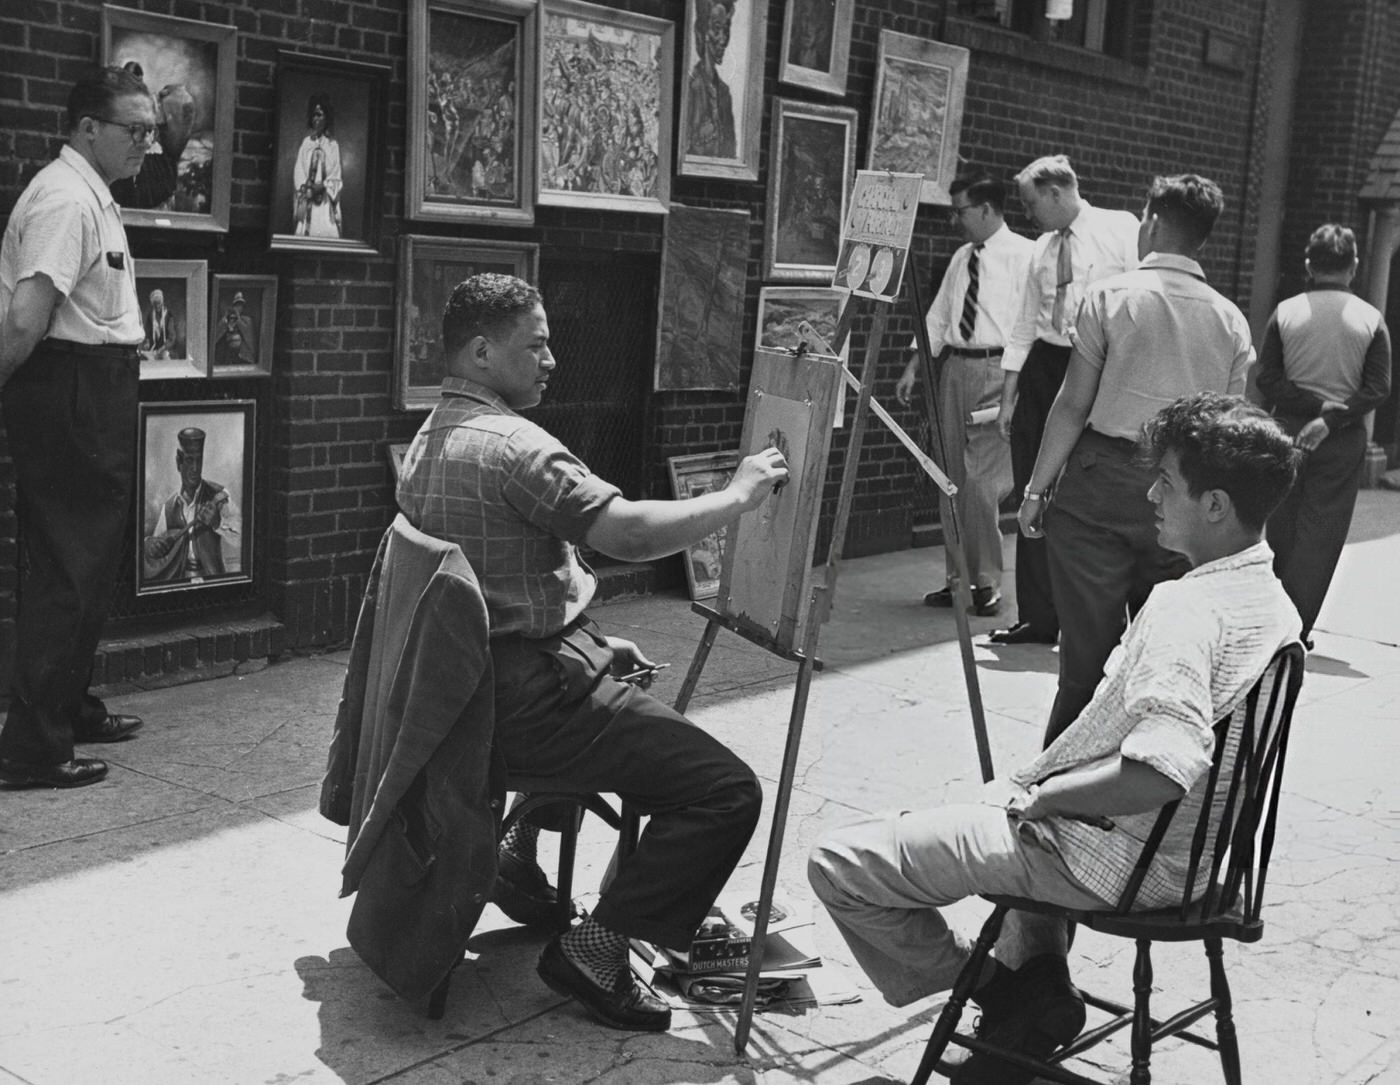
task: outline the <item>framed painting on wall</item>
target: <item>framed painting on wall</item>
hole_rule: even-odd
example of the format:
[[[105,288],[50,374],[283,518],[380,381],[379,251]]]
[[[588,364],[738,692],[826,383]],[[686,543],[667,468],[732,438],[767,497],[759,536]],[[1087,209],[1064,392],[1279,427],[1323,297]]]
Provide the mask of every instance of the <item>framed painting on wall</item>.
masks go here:
[[[768,0],[694,0],[686,6],[685,38],[677,171],[678,175],[746,180],[758,179],[764,62],[767,37]]]
[[[282,50],[278,58],[275,156],[269,221],[272,249],[374,253],[377,249],[387,124],[388,66],[340,60]]]
[[[712,389],[738,391],[750,226],[748,211],[687,207],[676,203],[667,218],[663,248],[656,358],[653,386],[656,391]]]
[[[125,225],[224,232],[229,228],[235,94],[236,28],[103,4],[102,13],[102,56],[104,65],[129,68],[142,78],[156,102],[158,129],[140,173],[133,183],[119,182],[117,192]]]
[[[278,280],[276,275],[237,275],[215,274],[213,278],[207,375],[212,378],[226,378],[250,376],[270,376],[274,342]]]
[[[845,96],[855,0],[786,0],[783,34],[780,53],[779,81],[836,96]]]
[[[200,378],[207,376],[208,356],[207,307],[208,303],[207,266],[206,261],[141,259],[133,262],[144,338],[139,348],[141,380]]]
[[[847,200],[854,173],[857,115],[853,108],[774,99],[769,165],[763,271],[764,279],[830,283],[839,257],[841,224],[845,221]]]
[[[399,311],[394,358],[394,407],[403,410],[431,409],[438,401],[445,372],[441,340],[442,312],[453,289],[469,276],[488,272],[508,274],[538,285],[538,244],[519,242],[463,240],[413,235],[400,237],[398,300]]]
[[[674,23],[668,20],[616,10],[574,0],[545,0],[542,36],[539,153],[539,204],[662,213],[668,210],[670,191]]]
[[[808,349],[828,350],[850,292],[836,287],[810,286],[765,286],[760,289],[757,316],[757,339],[755,349],[795,351],[805,343]],[[845,383],[836,389],[833,422],[835,429],[844,426]],[[821,339],[821,344],[810,344],[800,330],[803,324],[809,325]],[[846,363],[849,353],[849,337],[839,353],[840,362]]]
[[[948,187],[957,176],[960,135],[970,54],[967,49],[882,29],[879,44],[875,103],[867,159],[867,169],[920,174],[924,177],[919,196],[919,203],[951,205]]]
[[[481,220],[523,225],[534,222],[539,27],[538,0],[414,0],[409,5],[409,124],[405,207],[408,218],[443,221]]]
[[[252,578],[252,523],[255,443],[255,400],[222,400],[199,402],[140,403],[139,408],[140,471],[138,483],[137,595],[249,582]]]
[[[738,465],[738,453],[729,451],[667,457],[674,498],[681,500],[725,489]],[[690,599],[695,600],[713,599],[718,592],[726,544],[728,525],[723,525],[714,532],[689,546],[682,551]]]

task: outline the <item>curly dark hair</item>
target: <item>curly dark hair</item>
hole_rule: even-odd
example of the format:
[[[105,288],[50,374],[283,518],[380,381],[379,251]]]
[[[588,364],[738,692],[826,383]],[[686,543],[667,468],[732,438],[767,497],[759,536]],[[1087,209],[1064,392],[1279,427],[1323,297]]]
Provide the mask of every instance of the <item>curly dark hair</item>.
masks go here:
[[[454,288],[444,308],[442,328],[444,351],[449,358],[479,334],[490,334],[514,323],[517,318],[542,303],[542,295],[533,285],[513,276],[494,273],[481,273],[464,280]]]
[[[1147,462],[1159,463],[1168,451],[1177,453],[1181,473],[1193,498],[1211,488],[1227,492],[1242,525],[1258,531],[1291,488],[1295,478],[1300,454],[1279,424],[1260,408],[1242,397],[1213,392],[1203,392],[1180,398],[1163,409],[1144,425],[1138,446]]]

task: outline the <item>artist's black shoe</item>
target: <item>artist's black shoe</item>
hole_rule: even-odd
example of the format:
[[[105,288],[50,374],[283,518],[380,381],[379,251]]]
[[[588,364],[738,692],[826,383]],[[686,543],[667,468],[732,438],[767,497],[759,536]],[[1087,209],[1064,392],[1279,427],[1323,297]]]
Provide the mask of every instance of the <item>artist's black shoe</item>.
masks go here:
[[[497,854],[498,874],[489,899],[509,918],[521,925],[548,930],[566,929],[567,921],[560,918],[557,893],[537,863],[524,861],[505,849],[500,849]]]
[[[537,963],[537,972],[546,985],[557,993],[575,999],[596,1019],[612,1028],[631,1031],[667,1031],[671,1023],[671,1011],[667,1004],[649,990],[638,985],[630,969],[624,968],[615,986],[610,990],[595,982],[568,958],[556,937],[545,946]]]
[[[1037,1059],[1044,1059],[1075,1038],[1083,1028],[1086,1017],[1083,998],[1070,980],[1067,963],[1064,958],[1054,954],[1045,954],[1033,958],[1014,973],[1017,1001],[1014,1009],[1008,1012],[998,1005],[990,1015],[986,1007],[978,1033],[980,1039]],[[953,1085],[1025,1085],[1036,1077],[1033,1071],[1021,1069],[992,1055],[974,1053],[955,1070],[950,1079]]]

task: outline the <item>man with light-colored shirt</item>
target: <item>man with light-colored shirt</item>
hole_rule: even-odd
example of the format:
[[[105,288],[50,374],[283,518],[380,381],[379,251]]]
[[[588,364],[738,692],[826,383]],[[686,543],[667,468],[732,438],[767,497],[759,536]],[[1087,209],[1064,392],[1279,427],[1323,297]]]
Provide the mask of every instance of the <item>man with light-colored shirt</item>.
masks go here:
[[[1092,283],[1136,267],[1138,218],[1132,213],[1099,209],[1080,196],[1076,174],[1065,155],[1053,155],[1034,160],[1015,178],[1024,207],[1044,233],[1036,242],[1023,308],[1001,360],[1006,376],[997,424],[1010,441],[1014,487],[1025,490],[1037,454],[1049,409],[1063,381],[1070,354],[1068,332],[1085,289]],[[991,642],[1001,644],[1054,643],[1061,628],[1052,593],[1045,542],[1020,534],[1016,543],[1017,623],[991,634]]]
[[[1181,579],[1159,586],[1128,628],[1087,708],[1034,762],[1011,776],[1012,794],[993,782],[982,802],[872,816],[826,835],[810,853],[809,879],[859,964],[891,1005],[902,1006],[949,988],[968,959],[972,942],[949,928],[939,909],[965,897],[988,893],[1020,896],[1073,909],[1098,910],[1114,908],[1161,808],[1178,799],[1181,824],[1194,824],[1202,803],[1214,746],[1213,726],[1239,704],[1281,647],[1298,639],[1299,615],[1273,574],[1263,524],[1293,482],[1298,454],[1277,422],[1239,397],[1202,392],[1166,407],[1144,428],[1143,445],[1157,466],[1149,492],[1161,545],[1186,556],[1193,569]],[[1067,929],[1058,919],[1014,911],[971,996],[982,1009],[982,1038],[1041,1059],[1071,1041],[1084,1025],[1084,1007],[1066,964]],[[1136,905],[1147,910],[1181,900],[1192,833],[1167,832]],[[979,1054],[954,1071],[954,1085],[1022,1085],[1032,1074]]]
[[[67,102],[68,138],[57,159],[38,172],[13,207],[0,248],[0,380],[5,424],[15,471],[17,528],[22,552],[15,633],[16,656],[9,711],[0,734],[0,786],[66,788],[95,783],[109,771],[101,759],[74,757],[74,743],[124,741],[142,724],[138,717],[113,714],[89,691],[94,657],[125,546],[136,462],[139,356],[143,330],[132,259],[111,182],[137,176],[156,131],[155,105],[139,76],[119,68],[97,69],[73,86]]]
[[[1071,722],[1091,697],[1111,651],[1155,584],[1180,576],[1190,565],[1158,543],[1152,504],[1145,497],[1153,472],[1135,456],[1135,440],[1143,424],[1167,403],[1196,390],[1243,394],[1254,355],[1247,321],[1238,308],[1208,285],[1196,258],[1225,204],[1218,185],[1194,174],[1157,178],[1150,187],[1139,233],[1140,267],[1090,287],[1081,305],[1066,379],[1052,407],[1020,511],[1021,530],[1030,538],[1046,537],[1054,602],[1062,616],[1058,690],[1047,728],[1047,744]]]
[[[1005,344],[1020,313],[1029,273],[1033,243],[1009,230],[1004,223],[1005,185],[985,174],[956,180],[950,185],[951,217],[968,242],[955,251],[926,318],[930,350],[941,351],[936,409],[947,456],[945,471],[958,489],[956,500],[974,613],[983,616],[996,615],[1000,606],[1003,560],[997,508],[1012,487],[1010,448],[990,420],[974,422],[974,414],[994,412],[1002,399],[1003,374],[1000,363]],[[914,352],[895,388],[899,402],[908,404],[917,378],[919,355]],[[952,590],[947,586],[923,596],[926,605],[948,607],[954,605]],[[944,558],[949,580],[954,571],[951,555]]]
[[[459,546],[478,578],[488,611],[495,700],[494,746],[508,775],[538,778],[542,790],[617,793],[648,819],[645,830],[586,919],[546,945],[536,969],[547,986],[576,999],[601,1022],[621,1030],[660,1031],[670,1026],[667,1004],[635,984],[628,963],[628,939],[638,938],[684,951],[742,855],[761,810],[761,786],[747,765],[722,744],[647,693],[612,677],[652,667],[633,642],[602,635],[586,613],[598,580],[578,554],[579,543],[621,560],[640,561],[677,552],[759,507],[788,475],[785,459],[774,447],[744,458],[727,487],[681,501],[628,500],[545,431],[516,412],[539,404],[556,365],[541,295],[515,277],[481,273],[459,284],[448,299],[442,326],[447,375],[441,399],[406,452],[396,496],[401,510],[418,530]],[[534,856],[538,822],[525,818],[500,845],[495,903],[519,922],[553,922],[553,890]]]

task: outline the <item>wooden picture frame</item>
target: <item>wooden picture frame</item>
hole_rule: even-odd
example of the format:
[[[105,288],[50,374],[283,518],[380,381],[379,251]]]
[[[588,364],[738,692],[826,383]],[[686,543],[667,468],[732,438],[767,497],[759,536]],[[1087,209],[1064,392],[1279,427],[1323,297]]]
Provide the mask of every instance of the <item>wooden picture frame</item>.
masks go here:
[[[843,309],[849,300],[850,291],[830,286],[765,286],[760,289],[757,309],[755,350],[794,351],[805,342],[798,329],[801,324],[808,322],[827,345],[832,340]],[[833,428],[844,427],[845,386],[843,381],[834,394]],[[844,364],[849,359],[849,336],[841,348],[839,359]]]
[[[668,469],[674,498],[681,500],[720,490],[727,486],[739,462],[738,453],[729,451],[704,453],[668,457]],[[727,539],[728,525],[723,525],[714,532],[687,546],[682,553],[690,599],[699,601],[714,598],[718,593]]]
[[[952,205],[948,188],[958,173],[958,154],[970,56],[968,49],[884,29],[880,30],[875,97],[866,167],[871,170],[922,174],[924,178],[919,197],[920,204]]]
[[[513,275],[537,286],[539,245],[527,242],[466,240],[405,234],[399,240],[398,317],[394,358],[394,406],[401,410],[429,409],[438,402],[445,370],[440,339],[443,309],[454,287],[473,274],[492,272]]]
[[[255,400],[254,399],[145,403],[139,404],[139,464],[136,529],[136,592],[137,596],[251,582],[253,575],[253,521],[256,438]],[[190,477],[185,474],[195,453],[200,457]]]
[[[846,95],[846,90],[855,0],[786,0],[778,77],[780,82],[840,97]]]
[[[773,280],[831,283],[839,255],[841,227],[845,220],[850,189],[854,174],[857,116],[853,108],[777,98],[773,103],[762,277]]]
[[[144,339],[140,346],[140,380],[204,378],[208,373],[208,308],[207,262],[202,260],[168,260],[138,259],[133,262]]]
[[[842,379],[837,361],[810,353],[797,356],[761,349],[755,355],[739,452],[741,458],[775,446],[784,453],[790,471],[787,484],[730,526],[716,608],[747,630],[768,640],[780,653],[800,650],[806,632],[814,574],[812,563],[831,442],[834,397]]]
[[[481,221],[515,225],[533,224],[536,181],[539,0],[411,0],[409,7],[409,89],[405,213],[411,219],[435,221]]]
[[[732,6],[712,0],[692,0],[686,6],[683,76],[681,82],[681,109],[678,130],[677,175],[707,177],[752,181],[758,179],[769,0],[733,0]],[[717,61],[708,55],[716,50],[721,54]]]
[[[155,207],[138,207],[135,193],[123,199],[122,216],[124,225],[226,233],[229,228],[235,103],[236,27],[106,5],[102,5],[102,64],[109,66],[137,65],[156,102],[159,127],[157,144],[148,153],[143,175],[163,167],[155,159],[165,154],[175,158],[174,193]]]
[[[207,356],[207,376],[214,379],[271,376],[274,349],[278,277],[274,275],[237,275],[216,273],[212,277]]]
[[[269,223],[270,249],[355,253],[376,253],[382,209],[382,182],[386,167],[389,66],[329,58],[284,50],[278,53],[275,157]],[[324,129],[317,129],[316,111],[324,118]]]
[[[539,204],[665,214],[670,200],[674,24],[669,20],[607,8],[577,0],[545,0],[540,67]],[[598,105],[589,110],[587,103],[620,103],[617,107]]]

